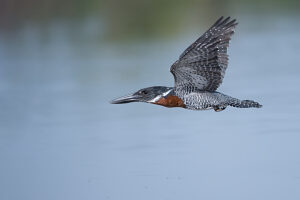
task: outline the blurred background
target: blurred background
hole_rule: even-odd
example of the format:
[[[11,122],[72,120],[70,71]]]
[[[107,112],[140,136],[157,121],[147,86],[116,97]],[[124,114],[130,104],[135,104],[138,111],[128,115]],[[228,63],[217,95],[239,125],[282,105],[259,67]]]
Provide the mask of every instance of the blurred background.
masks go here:
[[[148,200],[217,199],[300,200],[300,119],[299,90],[300,1],[296,0],[221,0],[173,0],[110,0],[0,0],[0,199],[11,200],[109,199]],[[230,107],[219,113],[212,111],[191,111],[178,108],[169,109],[163,107],[140,103],[121,105],[110,105],[110,100],[145,87],[157,85],[173,86],[173,78],[168,69],[183,50],[195,40],[222,15],[235,17],[239,23],[229,49],[230,60],[224,81],[219,91],[238,98],[256,100],[265,106],[260,109],[236,109]]]

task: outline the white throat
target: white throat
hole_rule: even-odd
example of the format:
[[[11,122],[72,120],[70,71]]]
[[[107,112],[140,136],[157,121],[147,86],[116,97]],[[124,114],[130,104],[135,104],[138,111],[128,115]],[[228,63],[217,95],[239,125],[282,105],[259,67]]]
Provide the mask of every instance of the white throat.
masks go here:
[[[161,99],[163,97],[165,97],[173,90],[171,89],[167,91],[160,95],[159,95],[152,99],[146,102],[153,103],[154,103]]]

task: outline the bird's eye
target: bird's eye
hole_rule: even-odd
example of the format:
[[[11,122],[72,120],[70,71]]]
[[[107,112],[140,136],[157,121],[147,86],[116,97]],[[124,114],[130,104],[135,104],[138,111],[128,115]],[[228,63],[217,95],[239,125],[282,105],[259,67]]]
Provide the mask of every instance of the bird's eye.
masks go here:
[[[140,93],[144,95],[145,95],[149,92],[145,90],[144,90],[143,89]]]

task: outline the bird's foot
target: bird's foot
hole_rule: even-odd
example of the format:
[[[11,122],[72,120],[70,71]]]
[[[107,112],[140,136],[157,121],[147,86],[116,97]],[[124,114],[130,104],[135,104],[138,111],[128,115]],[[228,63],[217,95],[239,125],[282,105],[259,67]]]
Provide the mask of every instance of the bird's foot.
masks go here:
[[[222,111],[226,109],[226,106],[215,106],[213,107],[216,112],[218,112]]]

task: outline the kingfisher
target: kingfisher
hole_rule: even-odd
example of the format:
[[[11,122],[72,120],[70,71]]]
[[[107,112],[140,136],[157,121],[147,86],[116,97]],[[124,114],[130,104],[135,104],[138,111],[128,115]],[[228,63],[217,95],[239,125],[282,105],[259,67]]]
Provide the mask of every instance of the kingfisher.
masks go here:
[[[262,107],[262,105],[252,100],[241,100],[216,91],[222,82],[228,65],[228,55],[227,50],[232,36],[238,23],[235,19],[220,17],[208,30],[193,43],[182,53],[177,61],[171,66],[170,71],[174,77],[175,83],[174,87],[156,86],[141,89],[134,93],[126,96],[120,97],[110,102],[113,104],[119,104],[135,102],[143,102],[150,103],[167,107],[179,107],[194,110],[204,110],[213,109],[218,112],[223,110],[228,106],[240,108],[249,108],[251,107],[258,108]]]

